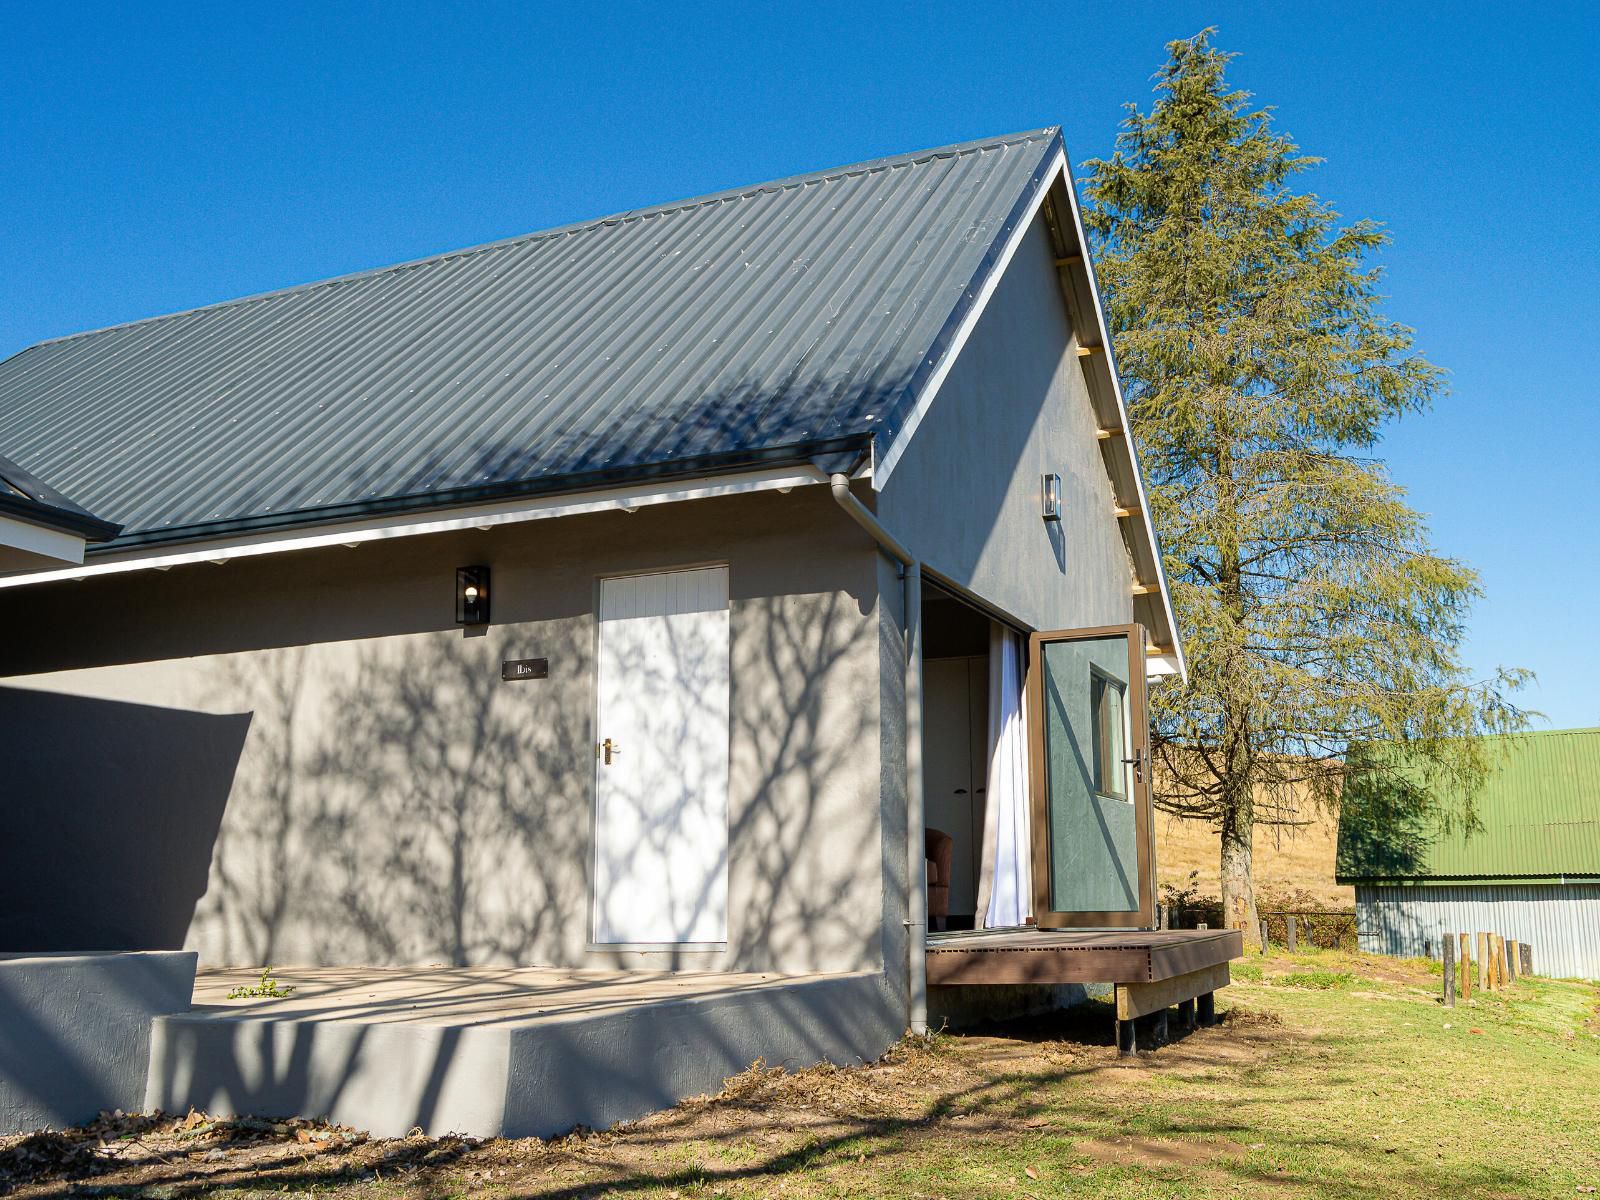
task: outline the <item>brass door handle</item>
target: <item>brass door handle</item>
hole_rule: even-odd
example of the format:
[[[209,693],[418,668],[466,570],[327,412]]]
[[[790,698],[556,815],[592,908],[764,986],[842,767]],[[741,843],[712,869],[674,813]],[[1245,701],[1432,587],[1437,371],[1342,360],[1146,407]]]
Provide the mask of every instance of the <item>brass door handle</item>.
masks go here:
[[[620,747],[614,743],[611,738],[607,738],[597,746],[597,757],[601,757],[604,765],[612,765],[613,756],[620,753]]]

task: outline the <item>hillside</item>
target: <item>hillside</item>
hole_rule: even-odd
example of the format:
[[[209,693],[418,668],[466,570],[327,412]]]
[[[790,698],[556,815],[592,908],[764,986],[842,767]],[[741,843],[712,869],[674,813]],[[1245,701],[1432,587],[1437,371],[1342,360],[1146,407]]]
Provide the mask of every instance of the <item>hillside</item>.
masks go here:
[[[1354,889],[1333,883],[1338,819],[1322,812],[1305,813],[1306,825],[1293,827],[1258,827],[1254,836],[1257,894],[1264,908],[1277,906],[1347,908],[1354,905]],[[1156,813],[1156,858],[1159,884],[1185,885],[1190,871],[1198,871],[1198,886],[1201,896],[1220,895],[1219,868],[1220,841],[1218,833],[1205,821],[1184,819]]]

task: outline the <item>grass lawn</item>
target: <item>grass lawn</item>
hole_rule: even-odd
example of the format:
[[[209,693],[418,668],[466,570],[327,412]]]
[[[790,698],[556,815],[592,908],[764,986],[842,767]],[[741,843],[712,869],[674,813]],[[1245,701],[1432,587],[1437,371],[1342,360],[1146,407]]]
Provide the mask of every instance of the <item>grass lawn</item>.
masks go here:
[[[158,1200],[204,1195],[246,1200],[285,1190],[356,1200],[407,1197],[641,1196],[1214,1197],[1572,1196],[1600,1188],[1600,991],[1586,984],[1530,980],[1447,1011],[1438,1003],[1439,975],[1428,964],[1316,951],[1236,963],[1236,984],[1220,996],[1224,1023],[1127,1062],[1114,1057],[1105,1008],[980,1036],[941,1036],[899,1048],[879,1064],[854,1070],[752,1071],[731,1081],[726,1092],[616,1130],[558,1141],[368,1140],[304,1123],[276,1125],[138,1118],[75,1134],[0,1143],[0,1187],[20,1196],[132,1193]]]

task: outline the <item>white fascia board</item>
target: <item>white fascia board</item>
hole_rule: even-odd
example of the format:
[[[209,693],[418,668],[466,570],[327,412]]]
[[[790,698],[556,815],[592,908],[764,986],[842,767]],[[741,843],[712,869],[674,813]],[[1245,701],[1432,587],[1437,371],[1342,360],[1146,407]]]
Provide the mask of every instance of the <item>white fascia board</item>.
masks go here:
[[[1160,599],[1172,635],[1173,653],[1170,657],[1178,674],[1187,682],[1187,667],[1180,631],[1173,608],[1159,542],[1152,521],[1137,450],[1115,360],[1113,344],[1105,317],[1092,259],[1068,162],[1063,158],[1062,179],[1069,202],[1072,220],[1088,276],[1096,323],[1105,355],[1117,408],[1121,439],[1127,451],[1137,491],[1140,517],[1156,568]]]
[[[601,512],[625,512],[656,505],[766,491],[783,491],[820,482],[816,472],[803,468],[785,468],[512,501],[424,514],[406,514],[360,522],[278,531],[184,545],[180,548],[149,547],[98,557],[81,566],[0,576],[0,589],[209,562],[219,564],[235,559],[338,546],[354,547],[369,542],[471,529],[489,529],[497,526]]]
[[[80,536],[9,516],[0,516],[0,549],[8,549],[60,562],[82,563],[85,551],[85,540]]]
[[[882,455],[877,457],[874,440],[873,490],[882,491],[986,308],[1000,281],[1047,198],[1053,183],[1066,169],[1066,156],[1059,150],[1042,177],[1026,213],[1011,231],[998,259],[984,281],[938,365],[923,387],[910,414]]]
[[[1148,657],[1146,668],[1146,679],[1154,679],[1172,675],[1182,675],[1186,673],[1182,660],[1176,655],[1160,655]]]

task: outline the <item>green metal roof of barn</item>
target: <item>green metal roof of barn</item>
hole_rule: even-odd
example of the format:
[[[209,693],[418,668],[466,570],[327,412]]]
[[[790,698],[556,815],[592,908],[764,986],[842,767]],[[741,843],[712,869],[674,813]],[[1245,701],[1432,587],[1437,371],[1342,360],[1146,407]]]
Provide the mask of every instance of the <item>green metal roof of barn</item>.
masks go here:
[[[1061,152],[1060,131],[1050,128],[867,162],[638,210],[377,270],[41,343],[0,363],[0,443],[25,466],[126,528],[111,549],[576,489],[636,478],[683,476],[832,457],[848,465],[889,440],[907,419],[1003,249]]]
[[[1479,829],[1448,832],[1419,823],[1395,820],[1355,789],[1341,814],[1336,875],[1340,883],[1395,881],[1436,882],[1600,879],[1600,728],[1537,732],[1486,739],[1499,761],[1475,797]]]

